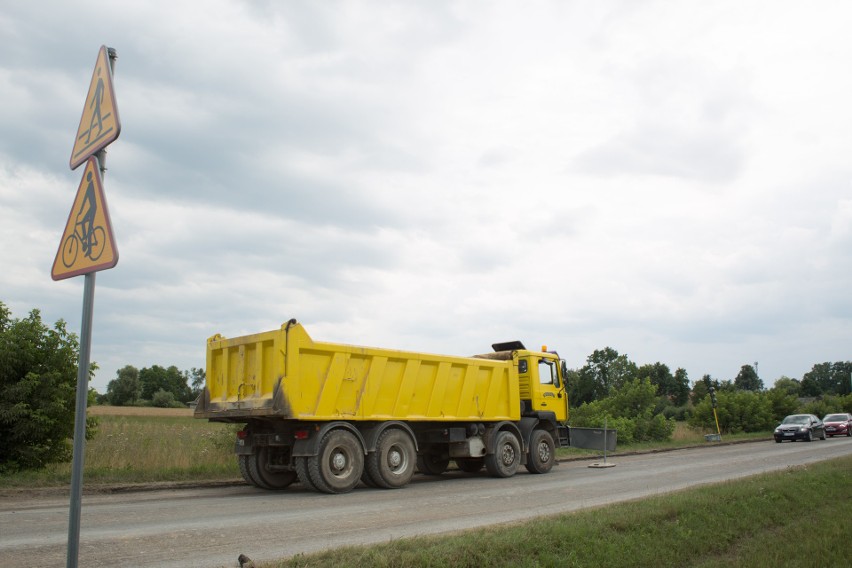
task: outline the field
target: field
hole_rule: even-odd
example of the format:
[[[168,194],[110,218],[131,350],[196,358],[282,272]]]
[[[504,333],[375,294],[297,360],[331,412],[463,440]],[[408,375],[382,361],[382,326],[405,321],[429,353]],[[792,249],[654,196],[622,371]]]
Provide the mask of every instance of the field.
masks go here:
[[[193,413],[191,409],[187,408],[167,408],[145,407],[127,407],[107,406],[97,405],[88,408],[88,416],[137,416],[160,417],[171,417],[175,418],[184,417],[191,418]]]
[[[163,408],[94,406],[89,409],[89,414],[98,418],[98,427],[94,438],[86,442],[84,465],[84,482],[87,490],[97,490],[99,486],[160,482],[236,479],[241,477],[232,451],[237,426],[213,423],[192,418],[192,410]],[[14,489],[43,487],[68,487],[71,475],[71,463],[52,465],[42,471],[24,472],[0,477],[0,489]]]

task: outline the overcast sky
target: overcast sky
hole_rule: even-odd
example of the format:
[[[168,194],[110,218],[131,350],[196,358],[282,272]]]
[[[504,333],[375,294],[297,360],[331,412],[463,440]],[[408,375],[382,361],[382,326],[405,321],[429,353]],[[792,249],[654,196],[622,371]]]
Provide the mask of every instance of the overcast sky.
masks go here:
[[[108,149],[104,188],[120,258],[115,268],[97,273],[91,358],[101,367],[91,385],[101,393],[123,365],[204,367],[206,339],[217,332],[229,337],[277,328],[294,317],[318,340],[460,355],[488,352],[492,342],[520,339],[530,348],[547,344],[579,369],[594,350],[610,346],[640,365],[659,362],[688,371],[689,378],[733,379],[743,365],[756,363],[766,387],[783,375],[799,379],[816,363],[852,359],[852,32],[852,4],[845,2],[463,2],[272,2],[147,0],[142,2],[0,0],[0,298],[18,318],[37,307],[48,324],[63,318],[79,334],[84,276],[53,282],[50,272],[83,171],[68,164],[99,48],[105,44],[119,53],[113,76],[122,134]]]

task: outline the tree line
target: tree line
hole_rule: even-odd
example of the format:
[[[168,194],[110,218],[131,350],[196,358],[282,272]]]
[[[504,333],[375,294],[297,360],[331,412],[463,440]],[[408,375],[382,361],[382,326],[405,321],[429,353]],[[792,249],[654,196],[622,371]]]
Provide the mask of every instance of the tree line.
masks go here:
[[[188,371],[181,371],[175,366],[164,367],[159,365],[138,369],[131,365],[127,365],[117,371],[116,378],[108,382],[106,394],[98,397],[98,403],[116,406],[145,406],[168,407],[184,407],[197,398],[204,385],[205,375],[204,369],[193,368]]]
[[[753,365],[743,365],[733,379],[717,380],[706,374],[691,385],[686,371],[679,367],[673,374],[667,365],[660,362],[638,366],[625,355],[609,347],[591,353],[582,369],[570,370],[566,379],[571,407],[570,422],[572,426],[610,427],[618,430],[618,439],[626,443],[670,439],[676,420],[685,421],[694,427],[715,429],[715,418],[709,394],[711,388],[715,390],[718,402],[716,412],[721,430],[729,433],[770,431],[786,414],[809,413],[822,416],[830,412],[852,412],[852,361],[818,363],[799,380],[786,377],[778,378],[772,388],[766,390]]]

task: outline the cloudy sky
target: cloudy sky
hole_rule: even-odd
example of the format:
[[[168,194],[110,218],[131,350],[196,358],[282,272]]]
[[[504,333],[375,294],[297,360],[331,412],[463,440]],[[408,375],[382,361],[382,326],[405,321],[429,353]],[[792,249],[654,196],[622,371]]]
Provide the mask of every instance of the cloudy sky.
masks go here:
[[[640,365],[657,362],[686,369],[690,378],[734,379],[743,364],[754,364],[767,387],[782,375],[800,379],[815,363],[852,359],[852,72],[852,5],[846,2],[466,2],[79,1],[33,2],[1,0],[0,22],[0,298],[18,318],[39,307],[46,322],[64,319],[79,334],[84,277],[53,282],[50,272],[84,168],[70,171],[68,163],[99,47],[104,44],[118,51],[114,81],[122,135],[109,147],[104,185],[119,255],[117,267],[97,273],[92,358],[101,367],[92,383],[101,393],[122,365],[203,367],[207,336],[234,336],[276,328],[296,317],[315,339],[459,355],[487,352],[492,342],[516,339],[557,350],[577,369],[594,350],[610,346]]]

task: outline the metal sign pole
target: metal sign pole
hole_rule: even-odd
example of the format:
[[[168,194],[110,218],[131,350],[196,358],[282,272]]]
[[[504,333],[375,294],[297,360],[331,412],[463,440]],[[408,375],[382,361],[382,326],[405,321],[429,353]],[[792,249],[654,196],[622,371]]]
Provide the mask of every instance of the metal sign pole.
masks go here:
[[[95,278],[96,272],[85,274],[84,292],[79,360],[78,367],[72,471],[67,561],[67,568],[76,568],[78,564],[82,488],[88,393],[88,379],[90,363],[90,353],[94,300]]]

